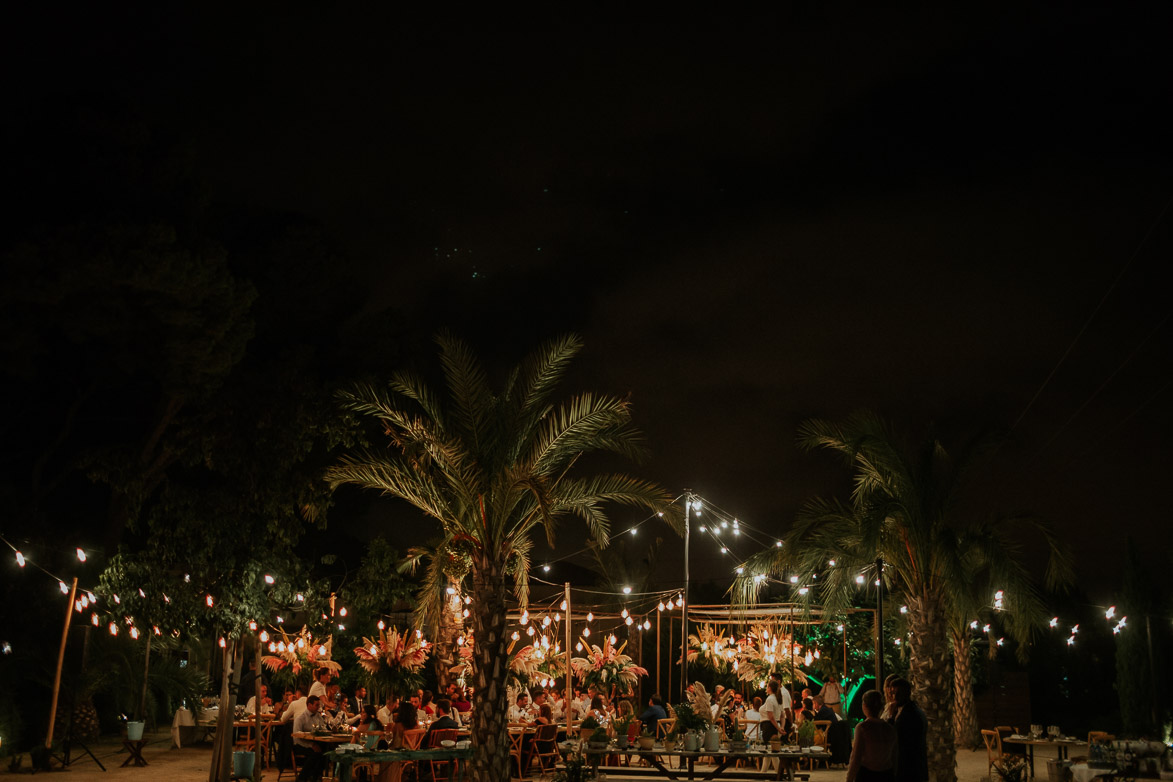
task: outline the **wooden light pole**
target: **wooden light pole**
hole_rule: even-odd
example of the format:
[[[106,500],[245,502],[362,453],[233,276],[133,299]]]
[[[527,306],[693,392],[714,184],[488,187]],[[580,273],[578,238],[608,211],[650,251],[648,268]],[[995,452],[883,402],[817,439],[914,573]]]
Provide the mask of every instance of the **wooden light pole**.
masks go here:
[[[59,696],[63,665],[67,642],[68,634],[71,623],[77,589],[77,578],[73,577],[69,595],[63,632],[60,645],[51,699],[51,704],[48,722],[48,728],[45,743],[45,748],[51,751],[52,745],[55,719]]]

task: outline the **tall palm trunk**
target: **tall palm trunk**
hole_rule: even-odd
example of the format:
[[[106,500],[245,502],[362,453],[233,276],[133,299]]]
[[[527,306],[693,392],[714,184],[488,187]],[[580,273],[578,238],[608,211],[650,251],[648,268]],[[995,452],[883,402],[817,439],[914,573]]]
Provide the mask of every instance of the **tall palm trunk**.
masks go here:
[[[450,575],[448,581],[449,587],[455,591],[451,594],[446,594],[440,618],[439,635],[434,650],[434,657],[440,697],[446,697],[447,686],[456,680],[452,673],[452,668],[457,665],[458,640],[463,634],[463,604],[459,594],[461,581]]]
[[[473,782],[507,782],[510,778],[510,758],[507,739],[507,708],[506,685],[508,662],[506,631],[506,586],[502,552],[483,551],[474,559],[472,574],[478,608],[471,613],[476,641],[473,662],[475,687],[471,731],[474,752],[471,775]]]
[[[971,653],[972,641],[968,633],[954,629],[950,632],[952,643],[954,671],[953,682],[954,704],[953,724],[956,746],[972,749],[977,749],[981,744],[974,695]]]
[[[952,715],[953,685],[950,667],[950,650],[947,638],[947,621],[943,601],[938,590],[925,589],[918,597],[909,599],[910,658],[909,677],[913,686],[912,698],[925,712],[927,720],[928,774],[929,782],[956,782],[956,759]]]

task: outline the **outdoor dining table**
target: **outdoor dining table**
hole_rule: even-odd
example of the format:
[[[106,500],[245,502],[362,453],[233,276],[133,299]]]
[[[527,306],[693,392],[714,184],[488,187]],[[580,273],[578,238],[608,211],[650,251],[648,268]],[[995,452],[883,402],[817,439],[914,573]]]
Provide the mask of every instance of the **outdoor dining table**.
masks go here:
[[[1046,747],[1056,747],[1059,760],[1066,760],[1068,756],[1068,749],[1072,747],[1087,748],[1087,743],[1076,739],[1047,739],[1041,738],[1037,739],[1024,735],[1011,735],[1002,739],[1002,744],[1017,744],[1025,746],[1030,776],[1035,777],[1034,760],[1034,750],[1035,746]]]
[[[327,761],[338,765],[340,782],[352,782],[352,766],[357,763],[386,763],[408,761],[454,761],[449,764],[449,782],[462,782],[465,764],[474,756],[472,748],[456,749],[441,748],[428,750],[342,751],[336,750],[326,753]]]
[[[829,760],[830,752],[809,750],[789,751],[753,750],[755,749],[704,751],[666,750],[661,747],[645,750],[633,747],[621,750],[613,746],[603,749],[583,748],[582,752],[597,775],[599,761],[605,756],[619,754],[639,757],[645,760],[661,774],[671,780],[687,779],[691,781],[696,779],[709,780],[725,775],[728,770],[734,769],[728,776],[735,776],[742,779],[773,779],[778,780],[809,779],[809,775],[795,774],[795,769],[799,761],[806,759],[819,760]],[[777,772],[761,772],[756,770],[736,768],[736,760],[757,760],[766,758],[778,759]],[[660,756],[677,757],[682,765],[686,763],[687,775],[682,777],[683,767],[669,768],[662,763]],[[699,758],[713,758],[716,762],[715,768],[696,770],[696,763]],[[623,769],[625,774],[637,774],[634,768]]]

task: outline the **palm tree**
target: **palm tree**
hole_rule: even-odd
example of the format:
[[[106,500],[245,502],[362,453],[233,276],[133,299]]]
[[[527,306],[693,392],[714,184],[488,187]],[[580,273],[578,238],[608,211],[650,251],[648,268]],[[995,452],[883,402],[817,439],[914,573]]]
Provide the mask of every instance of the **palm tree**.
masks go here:
[[[577,464],[585,454],[604,452],[635,459],[645,454],[642,437],[632,425],[628,400],[582,393],[556,405],[550,399],[582,342],[572,335],[547,342],[511,373],[499,392],[491,388],[484,369],[463,342],[443,334],[437,339],[447,395],[441,399],[415,373],[395,372],[385,389],[363,384],[342,395],[347,408],[376,420],[389,440],[385,449],[366,449],[350,455],[327,473],[331,483],[373,488],[411,503],[436,523],[442,555],[429,558],[426,582],[434,586],[444,579],[442,572],[454,560],[467,570],[466,590],[473,598],[470,617],[476,640],[474,658],[473,778],[485,782],[504,782],[510,773],[506,733],[506,694],[507,664],[506,601],[510,588],[523,607],[527,604],[529,567],[534,534],[542,530],[552,546],[557,522],[569,515],[583,520],[595,541],[606,542],[610,525],[604,506],[611,502],[663,512],[666,519],[680,525],[668,494],[653,484],[620,474],[578,475]]]
[[[1051,589],[1064,588],[1071,583],[1071,566],[1068,553],[1058,540],[1051,525],[1032,517],[1000,516],[976,523],[957,531],[957,552],[964,577],[952,585],[948,595],[949,603],[948,632],[953,655],[954,737],[957,746],[975,749],[981,745],[973,688],[972,665],[976,626],[995,622],[1013,639],[1018,660],[1026,662],[1033,634],[1045,623],[1045,604],[1032,575],[1022,564],[1022,532],[1034,530],[1045,540],[1047,549],[1046,586]],[[989,653],[992,659],[999,648],[991,631]]]
[[[932,782],[956,782],[951,658],[950,618],[963,613],[956,597],[978,561],[988,567],[1000,556],[999,568],[1018,568],[1018,575],[1027,575],[1011,558],[1016,552],[994,530],[968,526],[960,519],[957,506],[965,468],[981,447],[964,448],[965,458],[956,458],[934,438],[914,448],[902,439],[880,417],[859,412],[840,424],[815,419],[802,424],[798,440],[805,449],[829,449],[843,455],[854,472],[850,500],[818,499],[807,502],[781,548],[771,549],[746,562],[746,572],[734,586],[740,601],[752,601],[764,582],[758,575],[795,575],[830,612],[847,607],[861,584],[882,577],[887,589],[907,606],[909,672],[914,698],[928,717],[929,775]],[[882,573],[876,573],[876,560],[882,561]],[[1051,575],[1058,581],[1058,568]]]

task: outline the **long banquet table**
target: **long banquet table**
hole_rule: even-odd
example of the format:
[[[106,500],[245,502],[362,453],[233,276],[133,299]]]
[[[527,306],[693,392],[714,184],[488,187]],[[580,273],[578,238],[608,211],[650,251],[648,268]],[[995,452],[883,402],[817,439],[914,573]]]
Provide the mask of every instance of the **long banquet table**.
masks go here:
[[[796,778],[795,770],[800,760],[830,760],[831,752],[805,750],[797,751],[745,750],[691,751],[677,750],[666,750],[660,747],[644,750],[634,747],[623,749],[612,747],[604,749],[595,749],[584,747],[582,753],[597,774],[599,764],[602,758],[611,755],[624,755],[638,757],[645,760],[663,776],[672,781],[686,779],[691,782],[697,779],[712,780],[718,777],[761,780],[791,780]],[[753,760],[776,759],[778,767],[775,772],[763,772],[753,768],[740,768],[734,764],[739,760]],[[717,762],[713,768],[696,770],[696,762],[703,758],[711,758]],[[664,756],[679,758],[681,765],[676,768],[665,766],[659,758]],[[639,775],[635,768],[624,768],[624,775]],[[808,779],[806,775],[797,775],[799,779]]]
[[[357,763],[386,763],[408,761],[453,761],[449,766],[449,782],[462,782],[466,765],[473,755],[472,748],[458,749],[451,749],[367,751],[341,752],[336,750],[326,753],[327,761],[339,765],[339,782],[352,782],[352,766]]]

